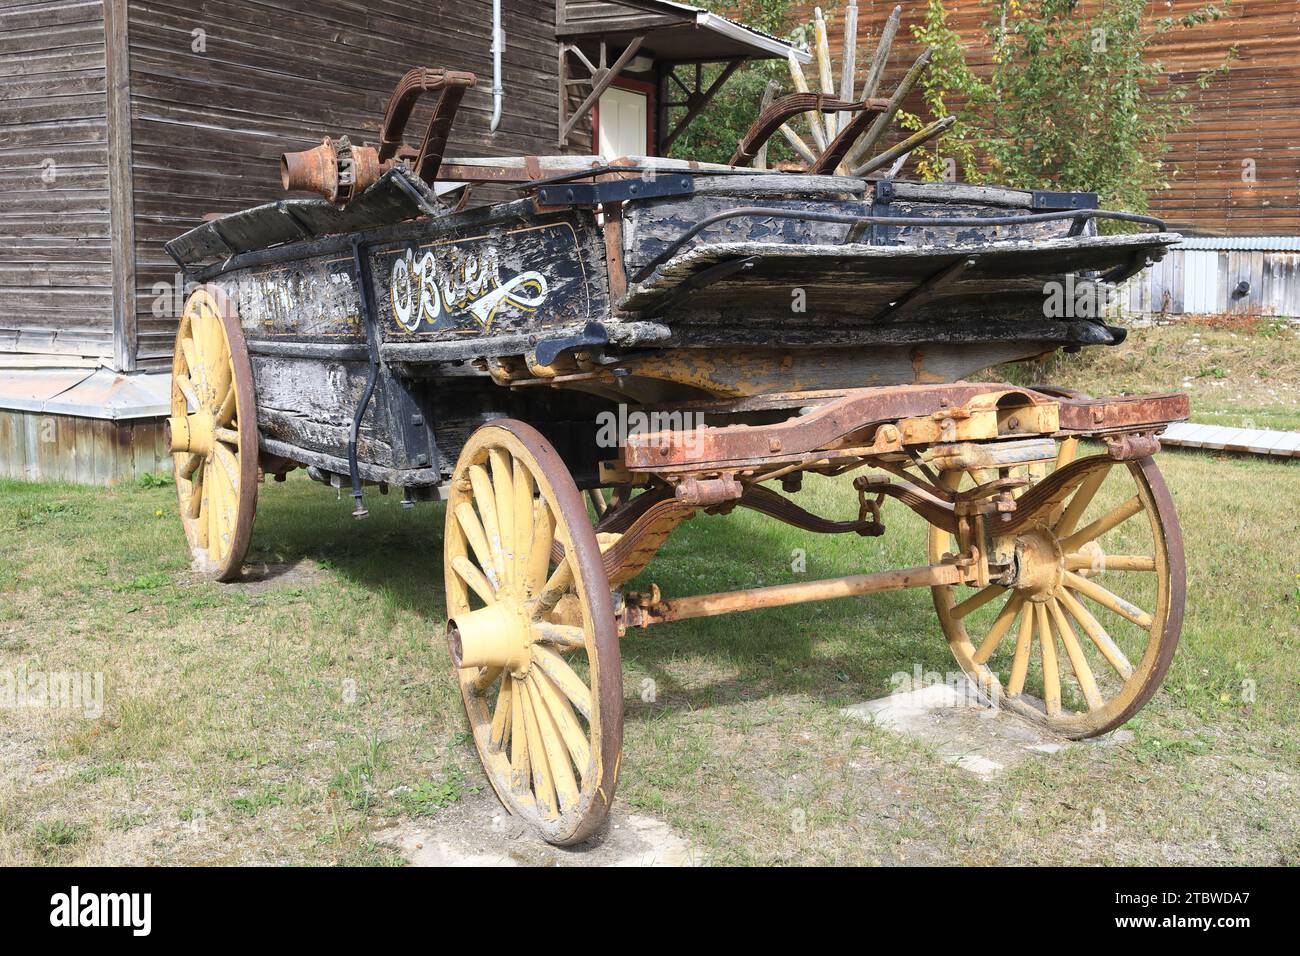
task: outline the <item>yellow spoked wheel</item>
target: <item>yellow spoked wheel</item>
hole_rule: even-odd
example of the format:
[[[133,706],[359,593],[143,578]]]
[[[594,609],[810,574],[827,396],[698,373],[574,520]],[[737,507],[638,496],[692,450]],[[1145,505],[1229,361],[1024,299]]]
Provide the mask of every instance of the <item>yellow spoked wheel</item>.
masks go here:
[[[615,793],[622,741],[623,703],[619,648],[610,590],[586,507],[566,467],[546,440],[530,426],[510,419],[479,428],[464,446],[454,472],[447,506],[444,551],[449,648],[476,745],[489,779],[505,807],[533,823],[550,843],[565,845],[585,840],[603,822]]]
[[[219,287],[205,284],[188,298],[179,326],[173,360],[171,411],[167,427],[182,521],[196,566],[222,581],[238,577],[250,539],[256,508],[258,456],[259,452],[252,373],[240,324],[233,305]]]
[[[1185,594],[1185,568],[1179,524],[1166,486],[1152,458],[1120,464],[1103,455],[1075,460],[1077,440],[1067,439],[1061,445],[1053,473],[1019,496],[1012,532],[1002,535],[1003,552],[1015,554],[1009,578],[979,590],[946,586],[933,588],[936,610],[951,649],[963,670],[990,696],[1009,709],[1067,738],[1096,736],[1121,725],[1148,701],[1159,685],[1171,661],[1181,631]],[[931,527],[928,553],[933,562],[956,548],[948,532]],[[950,472],[943,476],[949,489],[958,488],[964,475]]]

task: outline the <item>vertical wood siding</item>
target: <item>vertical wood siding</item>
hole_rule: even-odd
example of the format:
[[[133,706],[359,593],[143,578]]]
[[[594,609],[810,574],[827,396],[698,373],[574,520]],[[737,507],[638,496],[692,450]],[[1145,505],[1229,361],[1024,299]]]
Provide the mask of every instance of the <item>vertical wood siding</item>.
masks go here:
[[[36,481],[63,481],[71,483],[106,486],[137,479],[146,473],[159,474],[171,473],[172,464],[164,440],[163,419],[138,419],[119,421],[0,409],[0,477]]]
[[[0,352],[46,353],[108,358],[112,355],[112,272],[110,267],[104,33],[102,0],[47,0],[36,2],[0,1]],[[52,182],[42,177],[52,171]]]

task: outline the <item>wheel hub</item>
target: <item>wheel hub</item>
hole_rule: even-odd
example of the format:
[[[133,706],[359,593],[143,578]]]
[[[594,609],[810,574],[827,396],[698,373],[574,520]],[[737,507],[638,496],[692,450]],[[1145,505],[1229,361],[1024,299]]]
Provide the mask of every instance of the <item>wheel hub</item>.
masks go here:
[[[458,615],[449,622],[448,638],[453,660],[457,667],[501,667],[521,678],[527,674],[532,659],[531,648],[533,642],[531,622],[522,605],[506,599],[482,608]]]
[[[1056,536],[1041,525],[1017,537],[1015,549],[1017,573],[1013,588],[1027,600],[1035,602],[1045,602],[1061,584],[1065,568],[1064,555]]]
[[[210,454],[213,447],[216,424],[212,413],[201,411],[193,414],[170,416],[167,420],[168,439],[172,453],[192,453],[206,456]]]

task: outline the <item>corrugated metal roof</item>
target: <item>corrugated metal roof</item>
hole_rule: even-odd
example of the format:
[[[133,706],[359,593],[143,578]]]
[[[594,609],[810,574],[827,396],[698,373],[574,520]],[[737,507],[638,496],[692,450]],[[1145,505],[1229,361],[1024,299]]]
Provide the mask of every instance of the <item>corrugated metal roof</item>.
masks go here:
[[[1214,251],[1231,251],[1235,250],[1300,252],[1300,236],[1249,236],[1227,237],[1184,237],[1181,242],[1173,248],[1180,249]]]
[[[640,0],[635,6],[644,9],[657,7],[669,13],[693,15],[697,27],[725,35],[738,42],[747,44],[772,56],[783,58],[792,54],[802,63],[811,62],[811,53],[793,45],[787,40],[750,25],[678,0]]]
[[[107,419],[152,418],[170,414],[170,372],[121,374],[104,368],[96,369],[29,369],[5,369],[0,378],[0,408]]]

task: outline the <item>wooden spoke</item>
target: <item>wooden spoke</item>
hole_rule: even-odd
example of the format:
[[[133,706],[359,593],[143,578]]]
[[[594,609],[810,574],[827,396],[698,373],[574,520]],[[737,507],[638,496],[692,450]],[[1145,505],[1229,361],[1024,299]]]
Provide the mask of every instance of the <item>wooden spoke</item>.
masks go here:
[[[499,752],[504,750],[509,740],[512,723],[511,718],[511,703],[514,680],[507,675],[502,682],[492,719],[490,743],[493,750]]]
[[[1069,570],[1093,570],[1101,572],[1116,571],[1128,571],[1151,572],[1156,570],[1155,558],[1150,556],[1134,555],[1111,555],[1103,553],[1098,556],[1084,552],[1074,552],[1066,555],[1065,567]]]
[[[1089,579],[1084,578],[1074,572],[1066,571],[1064,575],[1065,584],[1070,588],[1088,597],[1117,614],[1145,629],[1151,628],[1154,622],[1152,615]]]
[[[588,775],[591,752],[586,735],[572,707],[548,676],[539,669],[535,669],[529,677],[534,683],[536,692],[553,718],[569,752],[570,757],[580,776],[584,778]]]
[[[503,668],[492,666],[478,668],[477,673],[471,682],[470,689],[477,694],[484,694],[503,672]]]
[[[549,582],[547,574],[550,562],[551,550],[554,539],[555,519],[544,499],[539,499],[535,507],[534,530],[534,537],[527,563],[525,592],[530,596],[537,596]],[[562,563],[567,567],[567,561]]]
[[[1073,616],[1109,663],[1126,680],[1133,675],[1135,669],[1123,652],[1093,615],[1065,587],[1057,591],[1057,597],[1066,610]]]
[[[597,519],[603,517],[609,507],[601,489],[589,489],[587,494],[592,504]]]
[[[238,449],[241,441],[239,433],[234,430],[226,428],[218,428],[214,430],[214,438],[218,441],[225,443]]]
[[[537,715],[537,711],[532,702],[528,682],[517,680],[514,692],[518,705],[525,715],[525,731],[527,735],[533,793],[543,816],[553,816],[559,811],[552,772]]]
[[[489,566],[495,571],[495,579],[501,586],[507,582],[504,564],[504,555],[495,494],[486,468],[481,465],[471,465],[467,471],[478,507],[478,516],[487,541]]]
[[[231,386],[225,396],[219,404],[214,417],[214,423],[219,427],[223,428],[230,425],[235,416],[237,408],[236,394],[235,389]]]
[[[199,505],[194,524],[194,545],[206,551],[208,547],[208,539],[210,527],[210,495],[209,486],[216,483],[208,481],[208,468],[205,464],[203,471],[203,479],[199,497]]]
[[[561,560],[543,586],[537,599],[540,610],[549,611],[572,586],[573,582],[573,570],[567,555]]]
[[[530,594],[528,590],[528,566],[535,536],[534,503],[535,488],[531,475],[523,463],[516,459],[512,462],[513,516],[515,565],[512,570],[512,578],[524,592],[526,596]],[[549,554],[549,541],[546,546]]]
[[[1025,602],[1022,596],[1015,594],[1008,600],[995,620],[990,631],[974,656],[976,662],[982,664],[987,662],[1009,630],[1016,617]]]
[[[1073,462],[1076,458],[1079,441],[1077,437],[1068,437],[1061,441],[1055,463],[1055,467],[1058,471]]]
[[[480,567],[491,583],[494,591],[498,589],[501,583],[484,530],[472,506],[465,501],[454,507],[454,514],[466,539],[476,558]]]
[[[180,346],[189,375],[184,377],[193,394],[193,380],[195,376],[202,376],[203,368],[197,357],[197,350],[194,341],[187,337],[181,339]],[[197,397],[193,397],[193,410],[197,410],[201,405]]]
[[[182,502],[182,513],[184,517],[196,521],[200,515],[204,499],[203,482],[205,469],[200,466],[190,479],[190,487],[188,495]]]
[[[1037,627],[1039,636],[1044,688],[1044,702],[1049,716],[1059,716],[1062,710],[1061,691],[1056,645],[1049,620],[1049,613],[1044,603],[1036,603],[1034,607],[1037,619]]]
[[[584,717],[590,720],[592,711],[592,699],[590,690],[564,659],[551,649],[542,645],[534,645],[532,649],[533,661],[552,681],[560,691]]]
[[[1062,516],[1053,529],[1054,533],[1061,538],[1066,537],[1072,532],[1094,498],[1098,490],[1109,474],[1109,465],[1099,468],[1087,475],[1068,503]]]
[[[514,580],[514,569],[518,550],[514,525],[515,506],[512,471],[512,462],[502,449],[492,449],[489,454],[491,468],[492,484],[497,510],[497,519],[501,537],[501,565],[503,581],[507,583]]]
[[[204,461],[203,456],[191,453],[184,458],[178,468],[178,472],[181,478],[193,481],[196,471],[200,468]]]
[[[465,583],[470,586],[479,597],[488,605],[495,603],[495,590],[487,578],[478,567],[473,564],[468,558],[462,555],[456,555],[452,560],[452,567]]]
[[[1058,601],[1054,599],[1047,602],[1056,632],[1064,645],[1076,679],[1090,709],[1097,710],[1103,706],[1103,699],[1076,635]]]
[[[1007,695],[1016,696],[1022,694],[1030,660],[1035,619],[1034,606],[1027,606],[1022,614],[1013,661],[1006,689]]]
[[[206,510],[208,555],[213,563],[220,562],[221,528],[217,517],[224,507],[224,494],[222,478],[212,475],[205,484],[208,494]]]
[[[512,678],[511,707],[510,720],[511,759],[509,783],[511,791],[520,792],[528,792],[531,775],[530,752],[525,713],[528,708],[524,705],[521,685]]]
[[[538,687],[538,681],[535,675],[530,675],[528,682],[530,702],[546,757],[560,810],[568,810],[578,803],[579,789],[569,752],[551,712],[546,706]]]
[[[198,410],[200,404],[193,385],[188,376],[184,374],[179,374],[174,377],[174,384],[180,391],[186,400],[187,406],[187,411],[194,411]]]
[[[1105,515],[1069,536],[1061,539],[1060,546],[1065,551],[1072,552],[1082,545],[1095,540],[1125,521],[1142,512],[1143,506],[1139,497],[1135,496],[1113,509]]]
[[[533,630],[539,640],[571,649],[578,649],[585,647],[585,633],[581,627],[553,623],[545,621],[535,621],[533,625]]]
[[[1055,470],[1059,470],[1070,464],[1076,459],[1079,441],[1076,437],[1070,437],[1061,441],[1055,463]],[[1051,509],[1047,522],[1049,526],[1056,526],[1064,509],[1064,503]]]
[[[956,619],[960,619],[988,603],[1006,590],[1000,585],[990,585],[953,607],[951,614]]]
[[[234,452],[220,444],[213,447],[213,459],[218,465],[228,480],[229,488],[233,496],[237,497],[239,490],[239,463]]]

